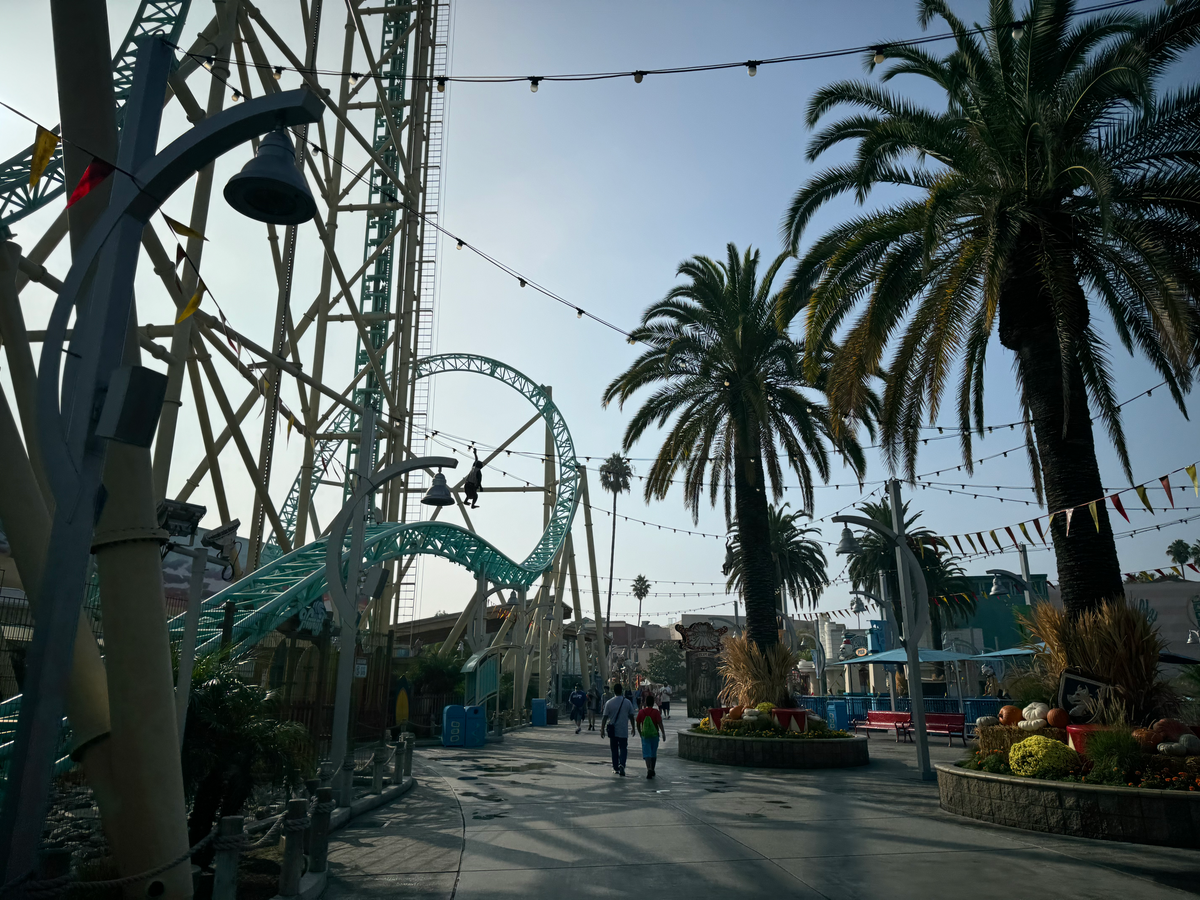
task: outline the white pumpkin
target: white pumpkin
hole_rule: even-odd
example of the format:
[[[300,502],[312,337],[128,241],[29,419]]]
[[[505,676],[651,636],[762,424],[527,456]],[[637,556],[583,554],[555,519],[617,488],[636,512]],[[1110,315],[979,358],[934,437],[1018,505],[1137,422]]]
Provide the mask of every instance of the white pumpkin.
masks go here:
[[[1048,704],[1041,702],[1033,702],[1026,706],[1023,711],[1023,718],[1027,721],[1031,721],[1040,719],[1044,721],[1050,710]]]
[[[1046,726],[1046,720],[1043,718],[1038,718],[1034,719],[1027,719],[1016,724],[1018,728],[1025,731],[1036,731],[1040,730]]]
[[[1192,733],[1186,733],[1180,736],[1178,743],[1184,746],[1187,755],[1195,755],[1200,754],[1200,738]]]
[[[982,727],[995,726],[999,724],[999,719],[994,716],[982,716],[976,719],[976,727]]]
[[[1187,750],[1186,745],[1181,742],[1165,742],[1158,744],[1157,749],[1158,753],[1174,756],[1183,756],[1187,755]]]

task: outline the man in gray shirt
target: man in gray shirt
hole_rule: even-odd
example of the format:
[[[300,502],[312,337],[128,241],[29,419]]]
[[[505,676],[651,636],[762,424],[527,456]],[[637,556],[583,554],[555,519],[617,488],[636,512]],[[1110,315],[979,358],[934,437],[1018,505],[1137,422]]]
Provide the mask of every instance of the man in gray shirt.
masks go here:
[[[630,723],[636,712],[631,701],[622,694],[621,684],[613,684],[614,696],[604,705],[601,732],[609,738],[614,773],[624,777],[627,758]]]

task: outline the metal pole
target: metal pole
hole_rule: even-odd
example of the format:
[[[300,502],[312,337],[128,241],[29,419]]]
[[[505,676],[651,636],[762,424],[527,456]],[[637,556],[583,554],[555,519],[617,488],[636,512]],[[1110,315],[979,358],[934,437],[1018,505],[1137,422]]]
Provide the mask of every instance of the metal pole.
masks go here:
[[[935,777],[930,766],[919,656],[919,641],[921,637],[917,624],[919,616],[914,598],[908,571],[908,559],[902,548],[904,544],[904,526],[899,481],[893,478],[888,485],[893,527],[897,537],[896,552],[898,580],[905,620],[907,664],[912,720],[919,774],[922,780],[931,780]],[[916,599],[927,604],[929,599],[922,597]]]
[[[1027,606],[1032,606],[1032,588],[1027,555],[1027,547],[1023,544],[1018,544],[1018,549],[1021,573],[1024,584],[1024,592],[1025,602]]]
[[[881,571],[878,576],[879,580],[880,596],[882,601],[881,608],[884,616],[887,641],[889,645],[886,649],[893,649],[892,644],[896,643],[896,636],[894,632],[894,619],[891,604],[888,598],[887,583],[886,575]],[[890,708],[894,713],[897,709],[896,685],[894,671],[889,671],[885,668],[890,700]]]
[[[189,555],[192,560],[189,584],[188,604],[183,634],[179,648],[179,660],[175,698],[179,740],[182,745],[185,730],[196,644],[196,638],[204,581],[204,575],[208,560],[208,550],[202,546],[195,548],[174,548],[179,552]]]

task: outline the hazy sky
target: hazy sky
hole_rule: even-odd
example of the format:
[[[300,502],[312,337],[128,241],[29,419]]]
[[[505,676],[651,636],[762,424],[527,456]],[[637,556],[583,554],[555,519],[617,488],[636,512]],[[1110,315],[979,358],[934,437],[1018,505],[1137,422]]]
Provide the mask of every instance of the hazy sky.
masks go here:
[[[627,328],[675,282],[675,266],[694,253],[723,258],[727,242],[760,248],[767,261],[780,251],[779,220],[793,192],[819,167],[805,162],[804,108],[812,92],[834,79],[864,77],[860,57],[762,67],[752,79],[744,69],[586,83],[543,83],[535,95],[526,83],[449,86],[442,220],[444,226],[577,305]],[[918,36],[915,3],[869,0],[843,2],[559,2],[452,0],[451,74],[539,74],[674,66],[812,52]],[[631,409],[600,408],[601,390],[637,353],[619,335],[518,284],[479,258],[442,241],[436,350],[473,352],[499,358],[553,389],[581,457],[601,458],[617,450]],[[663,621],[667,612],[729,604],[719,583],[723,541],[671,533],[672,528],[724,533],[723,516],[706,508],[694,526],[678,495],[646,505],[637,481],[632,495],[621,496],[618,511],[665,528],[618,522],[615,567],[620,593],[641,572],[656,585],[643,615]],[[219,198],[219,190],[250,156],[246,146],[219,160],[202,274],[233,325],[267,344],[276,293],[264,227],[239,217]],[[983,463],[970,482],[957,472],[933,480],[963,484],[982,498],[919,489],[913,499],[924,524],[944,534],[985,531],[1030,519],[1039,512],[1032,502],[1025,456],[1018,452]],[[50,126],[58,119],[46,5],[4,1],[7,33],[23,35],[0,58],[0,97]],[[530,416],[531,407],[504,386],[453,374],[436,379],[433,424],[445,434],[495,447]],[[1124,409],[1136,481],[1150,481],[1153,506],[1167,506],[1157,477],[1198,460],[1197,431],[1159,390]],[[530,552],[541,530],[541,507],[534,495],[486,495],[472,518],[480,533],[518,560]],[[436,559],[424,564],[420,613],[462,608],[473,586],[470,575]],[[1198,521],[1117,541],[1124,571],[1166,566],[1166,543],[1200,538]],[[1018,418],[1009,355],[997,345],[989,355],[987,418],[998,425]],[[321,250],[311,226],[302,233],[293,308],[302,313],[317,293]],[[188,389],[169,491],[174,496],[201,456]],[[1190,489],[1174,495],[1179,511],[1150,516],[1131,493],[1123,496],[1132,524],[1114,516],[1118,532],[1197,515],[1200,503]],[[137,282],[140,322],[168,323],[173,310],[144,257]],[[839,468],[816,494],[816,517],[828,516],[861,496],[848,471]],[[1160,382],[1148,365],[1112,348],[1121,400]],[[486,486],[511,486],[541,478],[541,461],[511,456],[486,475]],[[339,389],[352,372],[353,325],[331,336],[327,377]],[[222,458],[235,515],[250,520],[250,487],[232,447]],[[271,493],[281,503],[300,463],[300,441],[281,438]],[[340,220],[338,252],[350,272],[362,259],[363,215],[351,213]],[[296,47],[301,23],[296,3],[264,0],[260,8]],[[321,64],[338,66],[344,12],[327,2]],[[918,472],[951,469],[961,462],[956,439],[923,447]],[[0,153],[7,157],[31,143],[31,126],[0,112]],[[17,224],[17,241],[30,248],[61,208],[61,201]],[[41,327],[51,294],[33,284],[22,296],[30,327]],[[1106,487],[1125,487],[1115,455],[1100,433],[1096,435]],[[976,458],[1020,446],[1021,434],[1005,430],[977,443]],[[109,2],[113,47],[124,35],[137,3]],[[596,512],[600,574],[608,574],[609,518]],[[212,7],[196,0],[184,33],[187,41],[209,21]],[[814,235],[854,210],[845,202],[829,206],[811,228]],[[631,450],[635,472],[643,474],[656,447],[652,434]],[[1038,546],[1030,566],[1057,582],[1053,553]],[[174,103],[164,117],[164,143],[187,127]],[[1016,554],[969,562],[972,574],[994,566],[1017,569]],[[168,203],[168,213],[186,221],[191,205],[190,185]],[[340,503],[340,490],[325,489],[318,505],[324,523]],[[819,608],[846,608],[846,585],[830,587]],[[219,524],[207,481],[191,498],[210,507],[209,525]],[[955,2],[965,19],[983,18],[985,2]],[[878,453],[869,451],[869,483],[888,475]],[[544,436],[534,430],[513,446],[540,452]],[[635,614],[637,602],[618,593],[613,614]],[[61,278],[70,262],[62,249],[46,265]],[[236,405],[245,390],[225,366],[225,382]],[[1196,55],[1176,67],[1179,75],[1196,79]],[[202,71],[188,81],[201,99],[209,89]],[[593,477],[592,499],[601,508],[612,504]],[[256,447],[262,420],[252,413],[248,431]],[[841,574],[844,562],[830,553],[830,577]],[[576,548],[585,547],[581,514],[576,517]],[[838,529],[824,521],[823,538],[836,541]],[[351,149],[345,160],[357,169],[364,157]],[[894,86],[931,101],[901,79]]]

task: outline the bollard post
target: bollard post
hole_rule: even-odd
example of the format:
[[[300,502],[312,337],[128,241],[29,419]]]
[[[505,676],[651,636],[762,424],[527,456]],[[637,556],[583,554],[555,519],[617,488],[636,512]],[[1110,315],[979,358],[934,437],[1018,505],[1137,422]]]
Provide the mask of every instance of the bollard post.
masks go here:
[[[212,900],[236,900],[239,857],[245,842],[244,829],[244,818],[240,816],[229,816],[221,818],[217,837],[214,841],[214,875],[212,891]]]
[[[408,733],[404,735],[405,742],[404,749],[404,758],[403,775],[406,777],[411,777],[416,734],[412,733]]]
[[[372,793],[377,795],[382,793],[384,784],[386,763],[387,762],[388,750],[386,744],[382,743],[373,750],[372,765]]]
[[[346,754],[343,760],[342,767],[337,777],[338,791],[337,801],[340,806],[351,806],[354,794],[354,780],[355,761],[354,754],[351,752]]]
[[[395,744],[392,773],[392,784],[401,784],[403,780],[404,770],[404,760],[406,741],[404,735],[399,735]]]
[[[319,764],[317,769],[318,783],[318,787],[327,787],[331,786],[334,770],[334,766],[331,760],[322,760]]]
[[[279,896],[290,897],[298,894],[302,872],[303,856],[303,831],[309,827],[309,820],[307,814],[308,802],[300,798],[288,802],[283,825],[285,841],[279,881]]]
[[[324,872],[327,867],[327,856],[331,814],[336,805],[333,801],[333,793],[332,788],[325,786],[318,789],[316,793],[317,802],[313,811],[310,835],[310,858],[309,871],[316,873]]]

